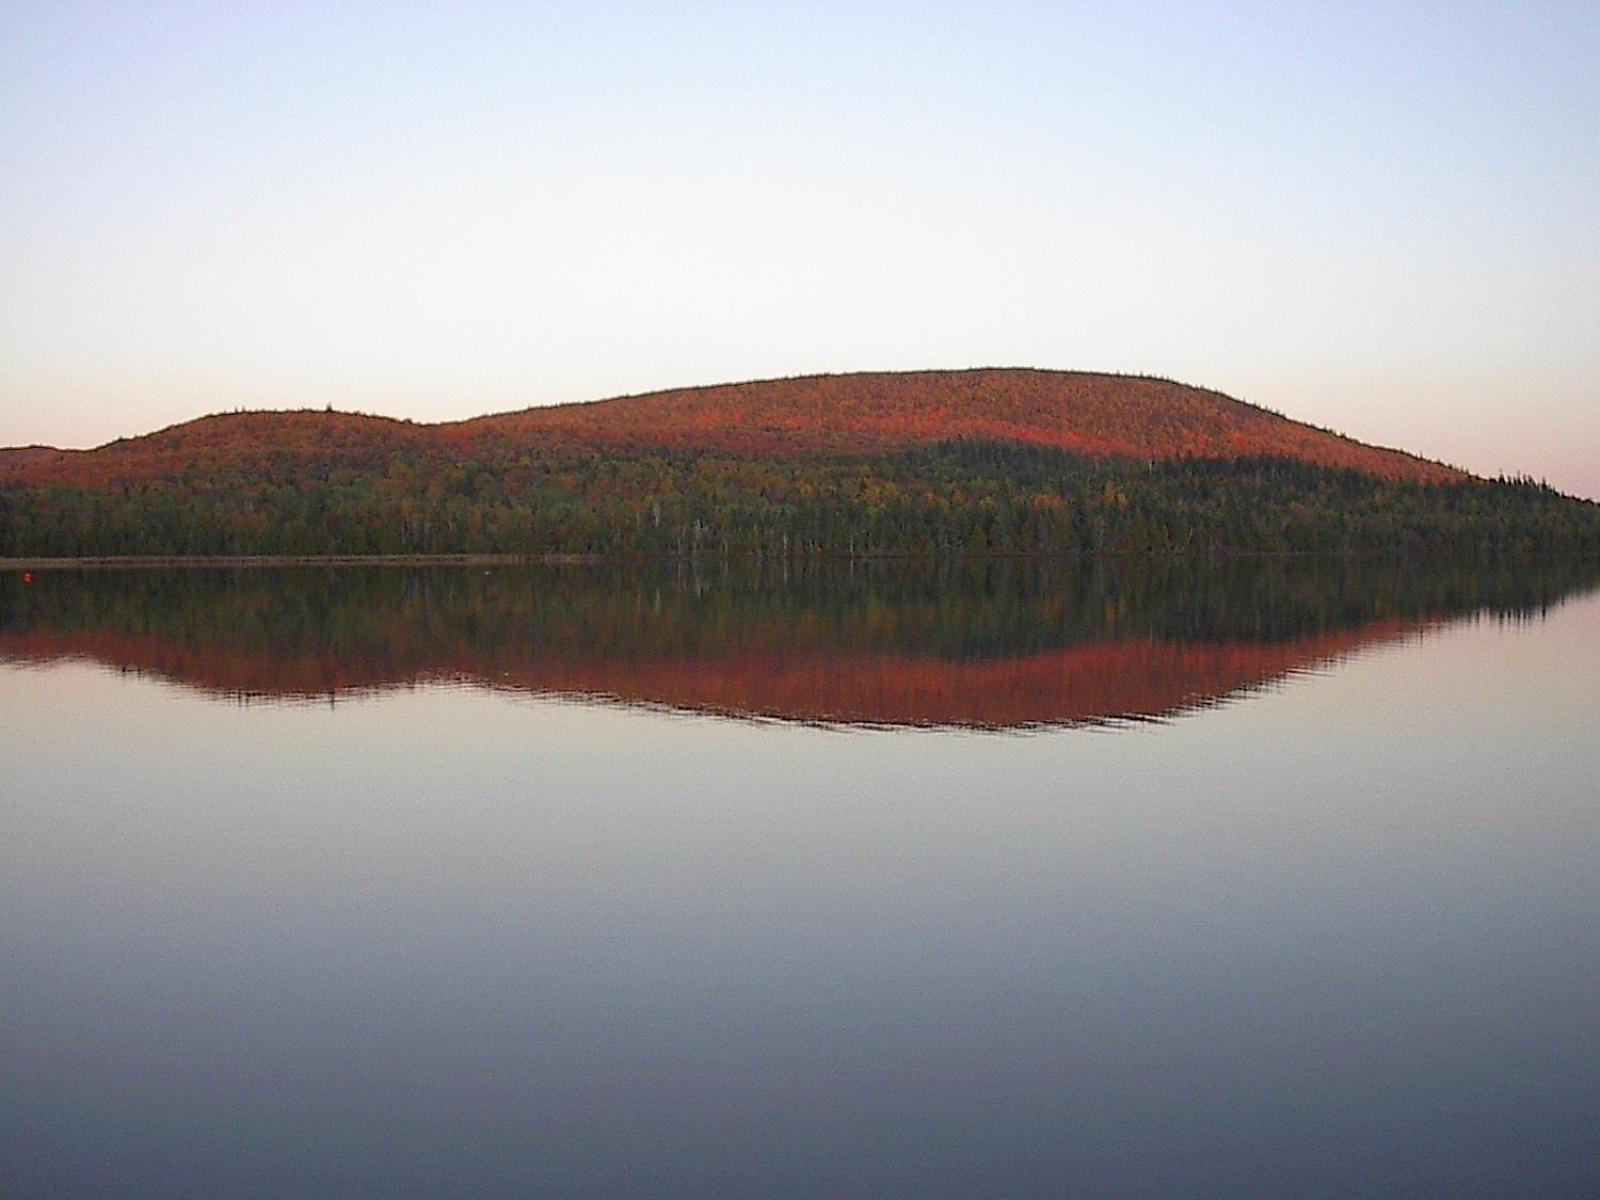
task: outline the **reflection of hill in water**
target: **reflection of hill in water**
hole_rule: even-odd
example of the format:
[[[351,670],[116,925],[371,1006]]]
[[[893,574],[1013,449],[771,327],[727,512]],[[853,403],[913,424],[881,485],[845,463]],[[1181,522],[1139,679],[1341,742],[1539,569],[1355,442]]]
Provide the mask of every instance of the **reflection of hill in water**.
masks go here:
[[[1013,728],[1163,717],[1221,701],[1355,652],[1473,613],[1531,614],[1593,580],[1596,567],[1571,563],[1503,571],[1281,562],[1032,569],[991,562],[943,579],[900,566],[815,571],[792,577],[616,569],[336,569],[84,572],[0,579],[0,658],[32,663],[75,657],[163,678],[216,695],[295,700],[326,699],[438,681],[740,716],[816,722]]]
[[[545,653],[527,661],[510,655],[442,661],[415,671],[382,671],[382,665],[307,657],[293,659],[255,658],[220,647],[181,647],[147,635],[32,633],[0,636],[0,655],[21,660],[88,659],[174,681],[218,695],[307,700],[357,694],[434,680],[756,718],[849,724],[1008,727],[1086,723],[1122,718],[1155,718],[1210,704],[1419,628],[1390,621],[1356,631],[1277,643],[1180,644],[1145,640],[1112,641],[995,660],[945,660],[840,648],[836,651],[810,647],[723,655],[622,658]]]

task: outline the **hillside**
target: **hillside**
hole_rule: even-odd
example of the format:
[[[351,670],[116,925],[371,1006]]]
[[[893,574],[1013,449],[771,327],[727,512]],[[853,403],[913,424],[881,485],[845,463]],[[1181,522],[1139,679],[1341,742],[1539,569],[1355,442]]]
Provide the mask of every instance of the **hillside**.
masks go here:
[[[1377,448],[1296,422],[1218,393],[1165,380],[1089,373],[1008,369],[983,369],[951,372],[878,373],[809,377],[678,390],[487,417],[448,428],[452,433],[522,442],[553,436],[612,449],[672,448],[777,458],[811,454],[872,455],[959,439],[1013,443],[1090,456],[1138,459],[1280,457],[1326,467],[1354,469],[1387,479],[1440,482],[1465,478],[1462,472],[1400,452]]]
[[[53,447],[34,445],[19,447],[0,447],[0,472],[9,467],[48,460],[61,456],[63,452]]]
[[[120,439],[93,450],[60,452],[0,460],[0,482],[109,491],[132,484],[177,481],[192,477],[289,480],[334,469],[381,470],[399,453],[448,458],[456,449],[438,428],[365,415],[327,412],[290,411],[222,414],[204,417],[147,435]]]
[[[1408,482],[1459,482],[1465,473],[1398,451],[1377,448],[1293,421],[1213,391],[1142,377],[1011,369],[820,376],[704,387],[525,410],[434,426],[331,411],[255,412],[211,416],[81,453],[21,452],[0,464],[18,484],[99,489],[202,475],[292,477],[297,471],[384,470],[398,455],[499,467],[530,453],[598,451],[623,455],[696,452],[743,458],[874,457],[954,441],[993,442],[1043,448],[1087,457],[1150,460],[1277,458]]]
[[[0,468],[0,557],[131,555],[499,554],[754,558],[1263,552],[1516,553],[1600,549],[1600,508],[1523,481],[1490,482],[1399,451],[1371,447],[1205,390],[1147,378],[1020,370],[822,376],[701,388],[515,412],[437,426],[333,411],[258,412],[215,415],[88,451],[15,453]]]

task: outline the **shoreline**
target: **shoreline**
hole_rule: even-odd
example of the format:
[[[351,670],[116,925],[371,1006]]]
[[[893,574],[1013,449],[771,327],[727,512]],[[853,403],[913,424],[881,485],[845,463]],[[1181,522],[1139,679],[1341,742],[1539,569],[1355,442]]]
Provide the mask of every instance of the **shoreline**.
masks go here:
[[[569,554],[527,555],[505,554],[399,554],[394,555],[222,555],[39,557],[0,558],[0,570],[49,570],[95,568],[148,568],[203,567],[232,568],[309,566],[493,566],[516,565],[587,565],[606,561],[603,556]]]
[[[431,567],[562,566],[593,566],[632,563],[762,562],[761,558],[708,556],[643,556],[561,553],[532,554],[462,553],[457,554],[201,555],[0,557],[0,573],[93,569],[352,567],[391,566]],[[852,563],[994,561],[1026,562],[1101,561],[1285,560],[1330,559],[1369,561],[1409,557],[1400,551],[1253,551],[1213,549],[1167,554],[1116,553],[1058,557],[994,553],[952,556],[948,559],[897,554],[804,556],[791,561],[809,564],[824,561]],[[1428,561],[1521,562],[1571,558],[1587,559],[1596,557],[1593,551],[1573,550],[1504,555],[1469,553],[1424,555]]]

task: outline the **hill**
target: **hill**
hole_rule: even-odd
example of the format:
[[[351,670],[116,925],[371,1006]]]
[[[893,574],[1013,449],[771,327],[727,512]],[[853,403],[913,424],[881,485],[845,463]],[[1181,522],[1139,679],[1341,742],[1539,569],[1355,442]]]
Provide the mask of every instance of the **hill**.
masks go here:
[[[515,412],[438,425],[327,411],[224,413],[87,451],[14,454],[0,465],[0,556],[504,553],[731,557],[1032,555],[1228,551],[1537,552],[1600,548],[1600,508],[1523,481],[1486,481],[1406,453],[1366,445],[1200,388],[1146,378],[1027,369],[825,376],[690,389]]]
[[[185,480],[200,476],[212,479],[294,478],[340,468],[381,471],[396,455],[408,453],[447,458],[459,448],[435,428],[366,415],[317,411],[258,411],[207,416],[146,435],[120,439],[95,449],[0,459],[0,482],[39,487],[60,487],[107,491],[134,485]]]
[[[553,436],[616,450],[667,448],[778,458],[800,455],[875,455],[954,440],[992,441],[1045,448],[1086,456],[1137,459],[1280,457],[1327,467],[1355,469],[1384,478],[1434,483],[1462,479],[1465,473],[1405,453],[1373,447],[1289,419],[1216,392],[1159,379],[1090,373],[1009,369],[820,376],[685,389],[487,417],[453,427],[453,433],[506,438],[514,442]]]
[[[9,467],[48,460],[61,456],[63,452],[53,447],[34,445],[21,447],[0,447],[0,471]]]
[[[90,452],[20,457],[9,464],[16,482],[95,489],[182,478],[193,473],[288,476],[298,470],[383,469],[398,455],[499,465],[527,454],[591,450],[623,455],[690,452],[787,461],[811,457],[874,457],[954,441],[993,442],[1041,448],[1094,458],[1150,460],[1277,458],[1411,482],[1451,482],[1467,478],[1463,472],[1401,452],[1374,447],[1284,417],[1213,391],[1150,378],[1060,371],[987,369],[819,376],[674,390],[579,404],[542,407],[433,426],[333,411],[253,412],[210,416],[141,437],[122,439]]]

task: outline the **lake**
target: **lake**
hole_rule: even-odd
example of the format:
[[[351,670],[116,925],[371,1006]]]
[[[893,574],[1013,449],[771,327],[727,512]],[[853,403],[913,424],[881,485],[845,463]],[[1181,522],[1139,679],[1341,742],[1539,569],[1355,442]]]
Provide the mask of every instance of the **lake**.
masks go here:
[[[369,568],[0,572],[0,948],[0,1190],[13,1197],[477,1196],[1600,1195],[1600,568],[1590,562],[1463,567],[1291,560],[1223,563],[776,567]]]

